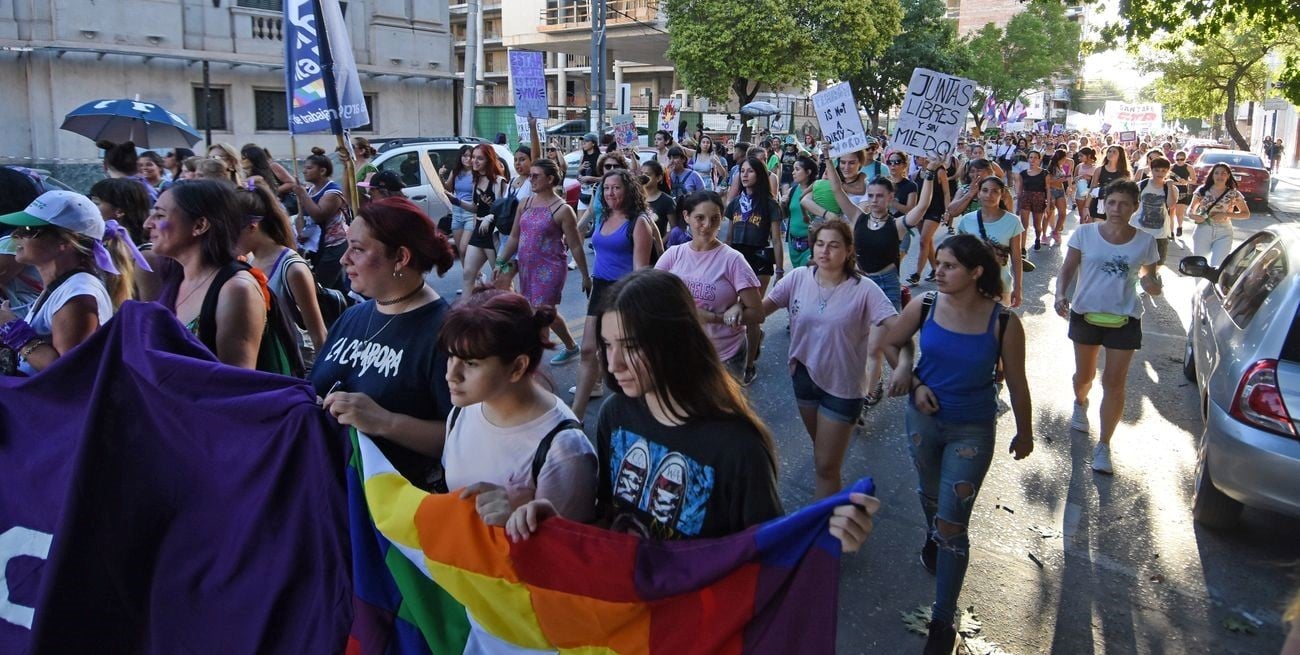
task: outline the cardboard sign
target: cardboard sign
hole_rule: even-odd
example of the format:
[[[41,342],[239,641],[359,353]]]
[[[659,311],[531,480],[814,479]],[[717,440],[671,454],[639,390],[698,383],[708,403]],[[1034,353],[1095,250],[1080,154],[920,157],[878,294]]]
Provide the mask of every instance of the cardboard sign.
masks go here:
[[[544,118],[548,117],[548,104],[543,55],[542,51],[510,50],[508,54],[510,73],[514,91],[516,116]]]
[[[831,157],[838,157],[845,154],[862,150],[868,143],[865,129],[849,84],[843,82],[813,95],[814,109],[818,119],[822,133],[831,144]]]
[[[431,213],[430,218],[436,220],[451,213],[451,205],[446,195],[446,191],[441,178],[431,160],[427,149],[421,147],[418,151],[420,167],[433,190],[430,195],[432,199],[432,206],[439,209]],[[437,213],[437,217],[431,214]]]
[[[613,133],[617,144],[620,149],[635,145],[637,141],[637,132],[635,124],[635,119],[633,114],[628,113],[624,114],[615,115],[612,120]]]
[[[1132,143],[1137,142],[1137,131],[1123,131],[1119,133],[1119,141],[1122,143]]]
[[[661,100],[658,121],[658,129],[667,131],[673,136],[675,140],[678,133],[680,117],[680,100],[673,98]]]
[[[530,141],[529,126],[528,122],[529,118],[525,116],[515,116],[517,141],[521,145],[529,145]],[[546,121],[540,118],[537,121],[537,128],[539,135],[539,140],[544,142],[546,138],[545,128],[546,126]]]
[[[950,155],[956,148],[956,142],[966,124],[966,118],[976,87],[975,83],[970,80],[922,68],[915,68],[907,92],[903,100],[899,118],[890,146],[913,155],[930,157]],[[1012,129],[1009,123],[1007,129]]]

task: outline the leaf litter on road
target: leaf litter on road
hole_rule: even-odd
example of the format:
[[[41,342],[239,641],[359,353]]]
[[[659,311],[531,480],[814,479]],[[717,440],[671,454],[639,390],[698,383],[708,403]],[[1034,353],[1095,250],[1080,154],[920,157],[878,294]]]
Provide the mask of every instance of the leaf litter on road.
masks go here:
[[[973,605],[962,610],[959,621],[959,631],[963,640],[963,648],[957,652],[968,655],[1012,655],[997,644],[980,635],[983,627],[982,622],[976,613]],[[928,626],[931,616],[931,606],[922,605],[908,611],[900,612],[902,621],[908,630],[922,636],[928,635]]]

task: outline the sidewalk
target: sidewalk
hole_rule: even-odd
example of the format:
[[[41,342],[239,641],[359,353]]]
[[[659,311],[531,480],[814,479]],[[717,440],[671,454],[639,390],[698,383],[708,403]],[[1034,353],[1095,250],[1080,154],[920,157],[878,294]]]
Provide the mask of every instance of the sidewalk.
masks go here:
[[[1300,168],[1280,167],[1275,175],[1273,173],[1269,201],[1270,207],[1277,220],[1291,222],[1300,222]]]

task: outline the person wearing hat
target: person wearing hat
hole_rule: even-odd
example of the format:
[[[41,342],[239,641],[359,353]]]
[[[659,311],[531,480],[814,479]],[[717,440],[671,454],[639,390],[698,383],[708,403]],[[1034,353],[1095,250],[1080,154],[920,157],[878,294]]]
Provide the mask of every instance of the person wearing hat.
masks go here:
[[[675,198],[680,198],[695,192],[705,190],[705,182],[699,173],[687,167],[688,156],[683,148],[679,146],[673,146],[668,149],[669,169],[669,185],[671,195]]]
[[[104,221],[98,208],[89,198],[71,191],[55,190],[40,195],[22,211],[0,216],[0,224],[14,226],[15,258],[18,263],[34,266],[42,279],[44,290],[22,319],[10,309],[8,301],[0,303],[0,342],[19,356],[18,370],[28,376],[41,371],[64,353],[88,339],[132,293],[136,267],[151,270],[132,242],[126,229],[113,221]]]
[[[581,157],[578,163],[578,180],[581,185],[578,210],[583,212],[591,202],[594,185],[601,181],[601,172],[597,167],[601,154],[597,134],[590,132],[583,136],[581,144]]]
[[[389,170],[385,170],[373,174],[365,181],[358,183],[357,186],[367,191],[368,196],[371,201],[395,197],[403,197],[404,186],[397,172]]]

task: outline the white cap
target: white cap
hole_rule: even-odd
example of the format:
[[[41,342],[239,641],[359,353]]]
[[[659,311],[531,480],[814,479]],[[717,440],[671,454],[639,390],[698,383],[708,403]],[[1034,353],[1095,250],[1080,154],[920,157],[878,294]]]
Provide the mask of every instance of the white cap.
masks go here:
[[[97,241],[102,241],[105,231],[105,223],[97,206],[88,197],[75,192],[64,190],[53,190],[43,194],[33,201],[22,211],[0,216],[0,223],[15,226],[39,227],[51,225],[90,237]]]

